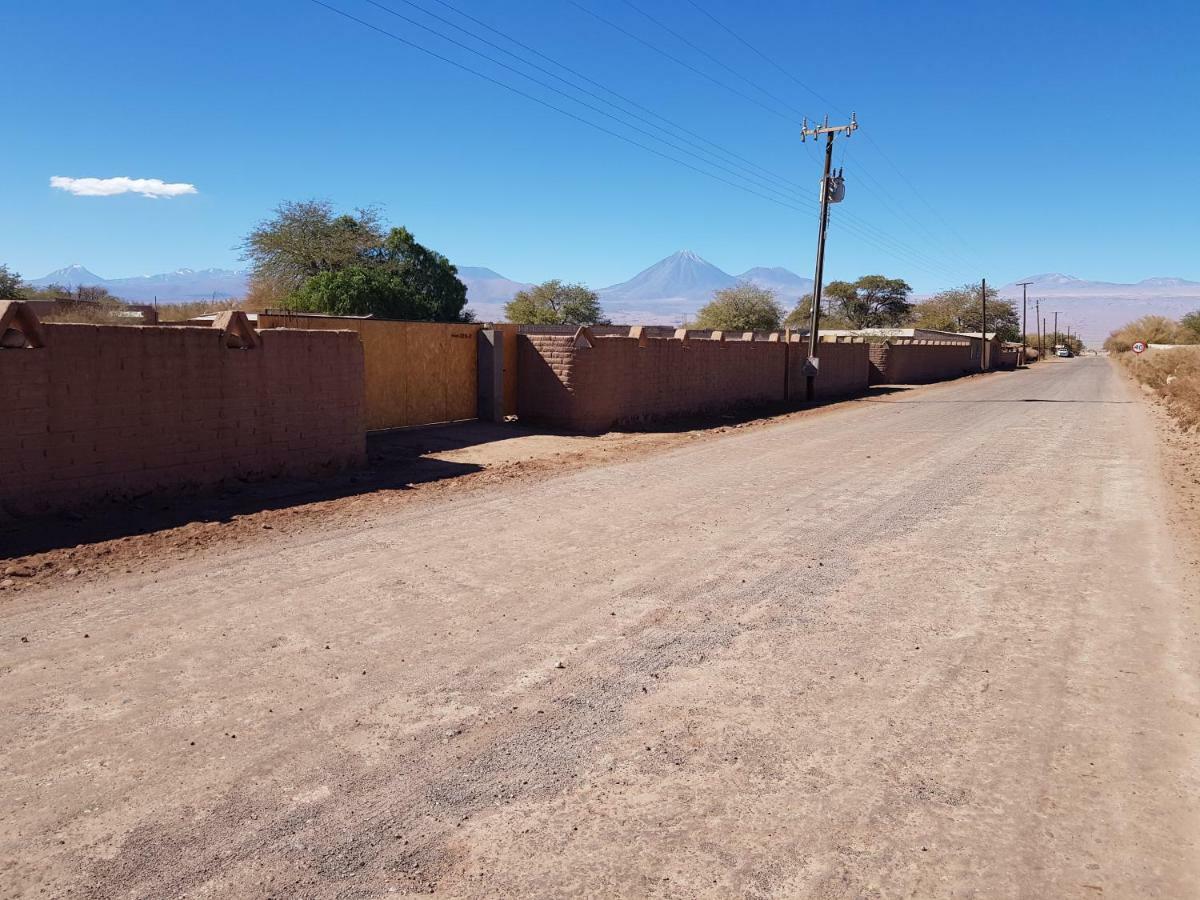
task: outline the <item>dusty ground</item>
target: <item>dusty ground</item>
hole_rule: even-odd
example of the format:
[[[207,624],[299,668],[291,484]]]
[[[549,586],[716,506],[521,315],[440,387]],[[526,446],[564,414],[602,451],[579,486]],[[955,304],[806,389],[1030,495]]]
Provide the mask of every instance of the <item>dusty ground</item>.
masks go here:
[[[1168,524],[1189,508],[1160,472],[1155,414],[1105,360],[1082,359],[879,398],[704,439],[664,438],[668,445],[606,465],[556,469],[475,489],[446,489],[286,533],[282,529],[131,573],[43,582],[0,604],[0,896],[113,897],[364,897],[431,892],[447,896],[1194,897],[1200,868],[1200,636],[1194,563]]]
[[[501,482],[539,479],[564,472],[630,460],[646,454],[748,428],[761,428],[820,415],[844,403],[799,410],[759,411],[743,416],[727,415],[672,423],[657,430],[584,436],[518,426],[473,422],[371,435],[368,439],[368,468],[311,481],[235,482],[200,493],[97,504],[64,514],[36,518],[0,519],[0,604],[22,593],[68,582],[83,584],[117,573],[155,572],[168,560],[184,560],[261,541],[265,532],[296,534],[309,529],[359,522],[405,504],[451,493],[492,490]]]

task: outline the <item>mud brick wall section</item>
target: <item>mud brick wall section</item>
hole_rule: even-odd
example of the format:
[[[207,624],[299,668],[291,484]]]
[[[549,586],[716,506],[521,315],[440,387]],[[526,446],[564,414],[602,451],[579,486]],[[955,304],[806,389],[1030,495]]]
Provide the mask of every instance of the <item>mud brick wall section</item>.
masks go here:
[[[519,408],[523,419],[589,432],[600,432],[615,426],[738,407],[783,402],[787,346],[781,342],[688,340],[652,338],[594,337],[593,346],[576,348],[573,336],[523,334],[519,336]]]
[[[899,340],[870,344],[870,384],[917,384],[953,379],[979,370],[978,357],[972,357],[970,342],[943,342]]]
[[[155,491],[176,492],[236,478],[309,475],[365,463],[363,352],[355,333],[278,329],[262,333],[257,347],[237,350],[226,346],[224,332],[216,328],[103,326],[75,324],[44,324],[45,346],[38,349],[0,349],[0,396],[4,401],[5,426],[0,433],[0,515],[51,511],[110,496],[133,496]]]
[[[518,404],[522,419],[587,432],[686,415],[772,404],[803,397],[804,385],[802,371],[805,347],[776,340],[726,340],[614,337],[593,335],[590,347],[569,335],[519,334]],[[848,396],[867,389],[869,363],[866,343],[821,344],[821,374],[817,380],[817,400]]]
[[[869,357],[869,345],[863,342],[822,341],[818,347],[819,370],[814,385],[814,399],[818,401],[832,400],[856,395],[866,390],[869,383],[870,362]],[[808,347],[806,339],[797,337],[789,344],[788,363],[789,372],[788,387],[790,398],[794,400],[803,400],[806,396],[806,377],[803,373]]]

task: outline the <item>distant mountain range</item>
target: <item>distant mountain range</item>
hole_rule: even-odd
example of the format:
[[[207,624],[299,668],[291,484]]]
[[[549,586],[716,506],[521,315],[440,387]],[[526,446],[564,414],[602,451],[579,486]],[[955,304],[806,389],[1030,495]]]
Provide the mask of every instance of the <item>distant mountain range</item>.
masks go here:
[[[600,290],[601,301],[608,315],[618,322],[676,323],[689,316],[710,300],[715,291],[730,287],[743,279],[775,291],[781,303],[790,310],[803,294],[811,290],[812,280],[800,277],[787,269],[756,267],[736,276],[726,272],[692,252],[685,250],[671,255],[639,273],[629,280]]]
[[[693,313],[710,299],[714,291],[748,280],[774,291],[789,309],[811,286],[812,282],[783,268],[753,268],[735,277],[689,251],[681,251],[664,259],[625,282],[598,291],[606,311],[615,321],[672,324]],[[248,272],[219,269],[181,269],[168,274],[106,279],[77,264],[58,270],[31,282],[34,286],[62,285],[68,287],[103,286],[116,296],[132,301],[178,302],[201,299],[235,299],[246,295]],[[533,285],[513,280],[484,267],[458,266],[458,277],[468,288],[468,303],[480,321],[503,321],[503,306],[519,291]]]
[[[627,280],[598,290],[606,313],[617,323],[673,324],[693,315],[716,291],[746,280],[774,291],[784,307],[789,309],[812,288],[812,280],[780,267],[755,267],[735,276],[689,251],[676,252]],[[1133,284],[1091,281],[1059,273],[1046,273],[1017,280],[1030,282],[1030,331],[1034,330],[1034,300],[1042,298],[1042,313],[1051,323],[1055,309],[1060,312],[1060,325],[1069,324],[1087,341],[1096,344],[1119,325],[1151,313],[1176,318],[1200,307],[1200,282],[1171,277],[1148,278]],[[156,275],[104,279],[80,265],[72,265],[31,282],[35,286],[58,284],[67,286],[98,285],[127,300],[171,302],[210,298],[231,299],[246,296],[247,272],[213,268],[200,270],[184,269]],[[503,321],[503,305],[529,284],[510,279],[489,268],[459,266],[459,278],[468,288],[468,302],[480,321]],[[1022,292],[1017,281],[999,288],[1003,297],[1019,300]]]
[[[246,296],[247,272],[212,268],[200,270],[182,269],[170,273],[109,279],[102,278],[81,265],[75,264],[30,282],[33,286],[44,287],[57,284],[68,287],[91,286],[104,287],[114,295],[129,301],[144,302],[156,299],[162,302],[178,302],[203,299],[232,299]]]
[[[1060,273],[1044,273],[1023,278],[999,288],[1000,296],[1020,301],[1023,292],[1019,282],[1032,282],[1028,287],[1030,332],[1035,331],[1035,299],[1041,299],[1042,316],[1047,319],[1048,327],[1053,328],[1054,311],[1059,313],[1060,331],[1066,323],[1089,344],[1097,345],[1110,333],[1123,324],[1146,315],[1160,315],[1177,318],[1200,307],[1200,282],[1171,277],[1155,277],[1129,284],[1085,280]]]

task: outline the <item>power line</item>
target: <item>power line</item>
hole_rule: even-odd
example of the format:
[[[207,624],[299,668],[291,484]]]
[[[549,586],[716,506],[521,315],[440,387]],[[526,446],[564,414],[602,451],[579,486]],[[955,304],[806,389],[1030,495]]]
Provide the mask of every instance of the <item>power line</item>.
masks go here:
[[[588,8],[576,0],[567,0],[571,5],[620,33],[701,77],[791,123],[797,125],[802,124],[799,120],[768,105],[738,89],[733,87],[685,61],[667,52],[658,46]]]
[[[837,111],[837,105],[830,101],[808,85],[801,81],[756,47],[747,41],[693,0],[686,0],[691,6],[708,18],[724,31],[800,86],[827,107]]]
[[[806,211],[741,184],[729,180],[679,159],[618,132],[598,124],[582,116],[551,103],[528,92],[479,71],[451,58],[438,53],[385,29],[320,0],[309,1],[347,19],[398,42],[529,100],[618,139],[711,178],[761,198],[797,211]]]
[[[665,51],[633,32],[595,12],[576,0],[567,0],[574,6],[612,29],[682,67],[703,77],[745,99],[790,122],[796,121],[788,116],[735,88]],[[676,33],[653,17],[641,11],[628,0],[624,0],[627,4],[653,22],[673,34],[693,48],[697,46]],[[844,225],[857,225],[864,230],[873,229],[865,221],[851,213],[845,213]],[[896,238],[885,235],[886,239],[905,248],[908,253],[920,256],[928,256],[921,252],[904,244]],[[696,49],[728,70],[729,67],[702,49]],[[949,272],[951,277],[958,277],[960,273],[955,267],[943,266]],[[928,269],[924,265],[919,267]]]
[[[690,5],[751,51],[804,90],[821,100],[833,111],[845,115],[845,110],[839,109],[838,105],[827,99],[785,67],[735,31],[694,0],[686,0]],[[867,141],[913,192],[946,229],[954,237],[974,256],[976,254],[971,247],[931,204],[926,196],[914,186],[867,130],[863,135]],[[932,235],[928,229],[923,229]]]
[[[794,107],[787,101],[777,96],[746,76],[735,70],[724,62],[643,9],[630,0],[622,0],[625,4],[651,22],[706,58],[751,86],[783,107],[802,117],[806,114]]]
[[[395,10],[376,0],[364,0],[368,4],[413,26],[419,28],[487,61],[534,83],[541,87],[639,133],[735,177],[759,182],[759,188],[785,196],[791,203],[796,200],[763,180],[760,176],[741,173],[717,161],[692,151],[670,139],[664,138],[604,109],[565,92],[557,87],[527,73]],[[509,55],[525,64],[544,72],[573,88],[597,99],[626,116],[632,115],[591,92],[573,85],[541,67],[527,61],[486,39],[474,35],[459,26],[447,22],[453,27],[496,49]],[[422,8],[407,0],[401,0],[417,8]],[[649,123],[660,131],[666,131],[659,126]],[[430,13],[426,13],[442,21],[447,21]],[[702,151],[712,157],[711,151]]]
[[[773,193],[765,193],[756,187],[728,179],[607,127],[458,61],[430,49],[321,0],[310,0],[315,4],[337,15],[417,51],[446,63],[524,98],[662,158],[737,189],[793,211],[806,212],[811,211],[795,204],[802,202],[815,205],[806,198],[795,198],[788,195],[778,196],[781,192],[768,188]],[[917,268],[933,273],[929,267],[938,263],[921,261],[922,254],[881,232],[876,236],[870,232],[878,230],[863,223],[862,227],[843,221],[850,231],[882,252],[900,259]],[[645,132],[614,116],[460,42],[371,0],[366,1],[495,64],[624,125]],[[681,149],[660,137],[649,135],[653,139]],[[710,160],[701,160],[707,165],[717,165]],[[737,173],[730,173],[739,178],[745,178]]]
[[[745,164],[756,170],[797,188],[799,185],[737,153],[715,142],[596,80],[557,59],[550,56],[444,0],[433,1],[492,33],[584,81],[617,98],[626,104],[642,111],[666,123],[672,128],[714,148],[729,157]],[[410,0],[402,0],[410,5],[417,6]]]
[[[677,135],[646,117],[624,109],[595,92],[579,86],[552,71],[529,60],[429,10],[413,0],[399,0],[407,5],[508,56],[617,111],[623,116],[629,116],[669,136],[670,141],[632,125],[603,110],[584,102],[487,55],[468,47],[436,30],[415,21],[375,0],[364,0],[373,6],[440,37],[588,108],[686,154],[733,175],[757,181],[767,188],[788,196],[791,188],[800,189],[799,185],[772,171],[764,168],[656,113],[513,38],[502,31],[479,21],[442,0],[435,1],[477,23],[483,28],[515,44],[615,96],[646,111],[675,129],[692,135],[726,155],[744,163],[733,162],[741,174],[723,165],[725,161],[696,142]],[[672,141],[677,140],[707,156],[700,156]],[[780,191],[777,185],[785,185],[786,189]],[[719,162],[714,162],[707,157],[715,157]],[[768,178],[764,179],[758,172],[764,173]]]
[[[883,205],[898,221],[905,220],[925,234],[927,238],[937,244],[946,255],[949,262],[951,257],[956,257],[955,270],[961,264],[963,274],[974,271],[975,265],[958,253],[942,239],[906,209],[903,205],[859,160],[855,169],[858,174],[866,179],[878,189],[878,193],[864,182],[863,187]],[[848,155],[846,148],[847,142],[843,142],[843,155]]]

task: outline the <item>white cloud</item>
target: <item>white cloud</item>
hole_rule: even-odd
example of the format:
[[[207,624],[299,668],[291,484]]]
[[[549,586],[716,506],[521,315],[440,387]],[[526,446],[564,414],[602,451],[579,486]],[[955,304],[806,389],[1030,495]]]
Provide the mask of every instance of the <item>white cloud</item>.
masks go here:
[[[166,183],[159,179],[148,179],[123,177],[101,178],[77,178],[61,176],[51,176],[50,187],[66,191],[77,196],[113,196],[126,193],[134,193],[151,198],[170,198],[187,194],[197,194],[196,186],[188,183]]]

